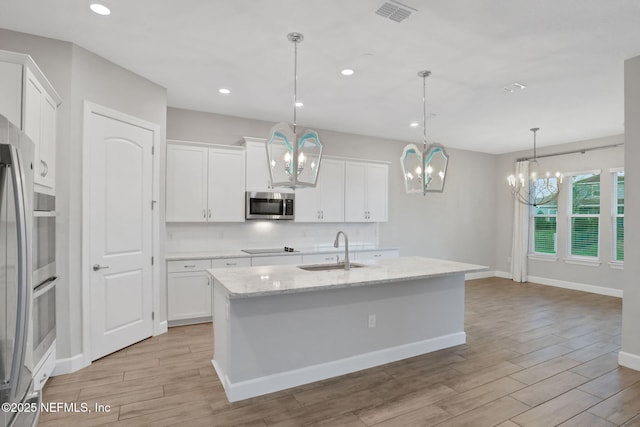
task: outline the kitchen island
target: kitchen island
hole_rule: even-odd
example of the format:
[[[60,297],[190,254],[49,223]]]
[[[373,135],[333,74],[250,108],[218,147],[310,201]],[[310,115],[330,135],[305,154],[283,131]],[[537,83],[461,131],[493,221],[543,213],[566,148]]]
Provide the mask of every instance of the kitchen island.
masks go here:
[[[230,401],[240,400],[348,373],[465,343],[464,320],[464,274],[487,269],[483,266],[419,257],[401,257],[347,270],[307,271],[295,266],[269,266],[208,270],[214,281],[214,356],[212,362]]]

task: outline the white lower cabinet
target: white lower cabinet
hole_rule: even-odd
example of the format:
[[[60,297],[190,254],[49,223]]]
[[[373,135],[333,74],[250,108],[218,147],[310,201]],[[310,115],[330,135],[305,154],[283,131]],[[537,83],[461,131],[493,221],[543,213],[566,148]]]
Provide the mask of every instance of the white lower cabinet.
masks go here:
[[[168,290],[167,299],[168,297],[167,317],[170,326],[182,324],[211,321],[212,313],[212,285],[211,280],[206,270],[211,268],[211,260],[185,260],[181,261],[168,261],[168,278],[167,282]]]
[[[245,257],[243,258],[235,258],[184,260],[168,261],[167,266],[168,275],[167,280],[168,292],[167,319],[170,326],[175,326],[194,323],[212,322],[213,292],[213,280],[206,271],[211,268],[227,268],[251,266],[251,258]]]

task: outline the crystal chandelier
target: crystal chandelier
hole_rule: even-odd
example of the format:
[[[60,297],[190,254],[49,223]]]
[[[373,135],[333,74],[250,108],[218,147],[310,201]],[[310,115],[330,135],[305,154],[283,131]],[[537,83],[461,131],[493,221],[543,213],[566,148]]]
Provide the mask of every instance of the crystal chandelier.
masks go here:
[[[524,159],[521,163],[521,169],[517,174],[512,174],[507,177],[508,183],[515,200],[523,204],[531,206],[535,206],[547,204],[555,200],[558,196],[564,176],[561,172],[552,173],[548,171],[541,175],[538,171],[539,166],[537,160],[536,134],[539,128],[532,128],[534,142],[533,153],[533,158],[529,159]]]
[[[303,41],[303,35],[299,33],[289,33],[286,38],[294,44],[294,74],[293,107],[293,122],[292,126],[286,123],[279,123],[273,126],[270,132],[270,136],[266,142],[267,159],[271,185],[273,187],[288,187],[292,188],[303,187],[315,187],[322,155],[322,145],[316,131],[307,129],[300,133],[297,132],[297,110],[298,106],[297,95],[297,45]]]
[[[432,72],[424,70],[417,73],[423,80],[423,150],[419,150],[415,144],[409,144],[404,148],[403,153],[400,159],[403,172],[406,193],[423,193],[425,196],[427,192],[443,192],[448,161],[448,157],[442,145],[434,143],[427,147],[426,130],[426,79]]]

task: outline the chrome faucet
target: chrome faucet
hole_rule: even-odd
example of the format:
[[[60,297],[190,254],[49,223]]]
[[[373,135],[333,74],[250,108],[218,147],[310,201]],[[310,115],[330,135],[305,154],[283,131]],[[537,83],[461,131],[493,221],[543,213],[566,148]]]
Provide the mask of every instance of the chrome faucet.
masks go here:
[[[341,233],[344,237],[345,245],[345,259],[344,261],[345,265],[344,269],[349,271],[350,267],[349,255],[348,244],[348,238],[346,234],[342,231],[338,231],[334,242],[334,247],[337,248],[339,247],[339,237]]]

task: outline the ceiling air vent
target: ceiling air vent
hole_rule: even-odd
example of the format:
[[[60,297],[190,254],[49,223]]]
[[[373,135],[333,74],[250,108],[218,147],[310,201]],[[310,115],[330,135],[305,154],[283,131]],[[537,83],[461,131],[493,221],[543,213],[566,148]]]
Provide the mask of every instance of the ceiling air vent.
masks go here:
[[[382,3],[375,12],[376,14],[394,21],[399,23],[408,18],[411,14],[418,11],[413,8],[394,0],[389,0]]]

